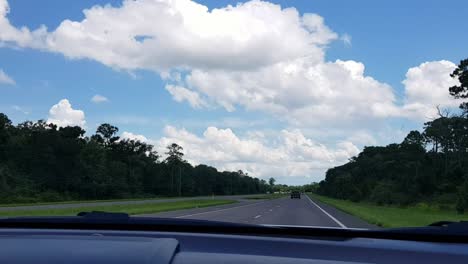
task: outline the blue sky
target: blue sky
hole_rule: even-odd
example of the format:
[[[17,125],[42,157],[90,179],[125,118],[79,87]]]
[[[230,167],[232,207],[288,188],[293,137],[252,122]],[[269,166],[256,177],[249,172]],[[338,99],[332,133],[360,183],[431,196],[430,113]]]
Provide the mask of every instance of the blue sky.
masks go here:
[[[275,39],[278,44],[257,58],[252,65],[230,63],[229,58],[257,55],[248,45],[221,47],[184,49],[181,54],[193,54],[199,50],[206,52],[187,60],[175,50],[146,59],[143,53],[141,65],[131,66],[120,58],[127,58],[128,49],[109,39],[105,40],[119,59],[111,62],[84,48],[80,42],[74,42],[52,33],[66,20],[81,22],[85,17],[83,10],[99,4],[104,9],[122,9],[122,1],[58,1],[50,0],[36,1],[17,0],[8,2],[10,11],[5,17],[10,30],[26,26],[31,32],[43,24],[55,45],[45,41],[49,36],[38,37],[37,44],[20,42],[21,32],[14,31],[16,35],[0,35],[0,64],[0,68],[15,84],[0,81],[0,112],[4,112],[16,123],[26,120],[51,119],[50,108],[66,98],[73,109],[83,111],[87,130],[92,132],[101,122],[109,122],[118,126],[122,132],[141,135],[156,146],[172,140],[186,145],[187,157],[194,163],[202,162],[224,169],[242,169],[264,178],[273,175],[283,183],[298,184],[322,179],[326,168],[342,163],[365,145],[384,144],[402,139],[409,130],[418,128],[434,114],[428,110],[439,104],[445,107],[453,107],[457,104],[434,92],[448,88],[447,72],[466,55],[468,36],[454,26],[468,12],[468,5],[462,1],[452,1],[449,6],[441,1],[270,1],[282,8],[296,8],[300,20],[306,13],[314,13],[325,19],[323,23],[313,20],[313,27],[326,28],[330,35],[321,35],[313,30],[307,32],[321,44],[301,43],[302,33],[291,38],[288,27]],[[373,81],[360,82],[342,81],[353,93],[346,96],[346,109],[339,109],[344,103],[329,98],[330,104],[321,103],[321,87],[329,87],[325,94],[340,94],[342,90],[333,78],[325,77],[319,86],[295,81],[277,88],[268,84],[268,78],[255,80],[262,69],[264,76],[287,63],[295,63],[316,48],[324,53],[311,54],[315,80],[336,67],[353,68],[357,65],[335,63],[336,60],[359,62],[366,68],[363,77],[370,77]],[[146,35],[144,22],[158,30],[149,32],[156,39],[169,34],[178,38],[177,32],[187,28],[177,28],[177,20],[168,26],[156,15],[147,14],[135,35]],[[192,97],[196,94],[202,106],[195,107],[189,103],[187,95],[177,102],[176,95],[165,88],[168,83],[180,87]],[[222,8],[229,4],[236,6],[237,1],[198,1],[209,9]],[[252,32],[236,35],[220,31],[235,40],[250,34],[254,48],[256,35],[269,34],[252,27]],[[334,115],[310,113],[309,106],[319,105],[318,109],[333,109]],[[167,71],[182,73],[182,81],[160,78]],[[220,27],[242,22],[217,17]],[[105,96],[109,101],[98,103],[90,101],[94,95]],[[275,175],[278,169],[271,164],[285,161],[285,169]],[[194,35],[193,42],[207,32],[189,30]],[[86,48],[100,50],[92,41],[85,41]],[[221,143],[215,148],[217,140],[232,140],[228,148]],[[389,93],[396,97],[365,108],[384,97],[390,97]],[[199,155],[203,149],[222,154],[216,155]],[[276,6],[259,2],[261,7],[273,10]],[[271,21],[289,21],[287,16],[280,16]],[[247,12],[250,18],[263,22],[256,14]],[[240,80],[240,76],[247,76],[255,85]],[[292,42],[299,47],[297,51],[288,50]],[[408,79],[406,75],[413,66],[417,68]],[[366,98],[367,94],[375,90],[382,92]],[[152,52],[154,43],[148,43],[147,52]],[[221,82],[232,78],[234,86]],[[312,94],[309,102],[300,94]],[[335,116],[347,116],[347,110],[350,118],[339,120]],[[303,30],[309,26],[304,22],[297,30]],[[168,66],[153,58],[170,61]],[[229,49],[237,49],[238,53],[230,54]],[[211,135],[208,131],[208,127],[216,128]],[[290,90],[303,85],[304,90]],[[210,42],[218,41],[214,33]],[[321,70],[328,62],[330,69]],[[92,31],[92,24],[84,30]],[[435,74],[441,74],[440,79],[434,78]],[[191,135],[197,139],[187,141]],[[406,85],[401,82],[409,79]],[[284,156],[298,155],[294,158]]]

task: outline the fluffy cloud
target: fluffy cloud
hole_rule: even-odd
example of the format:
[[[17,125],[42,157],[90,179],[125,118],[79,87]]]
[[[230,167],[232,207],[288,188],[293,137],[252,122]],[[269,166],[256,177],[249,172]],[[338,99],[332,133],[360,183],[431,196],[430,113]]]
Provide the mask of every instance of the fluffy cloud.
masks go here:
[[[227,68],[238,69],[253,68],[303,56],[310,56],[320,61],[324,56],[322,46],[337,38],[336,34],[326,27],[321,16],[307,13],[301,16],[295,8],[283,9],[278,5],[256,0],[222,8],[210,10],[205,6],[189,0],[169,1],[140,0],[136,1],[125,0],[119,7],[97,5],[83,11],[85,18],[81,21],[64,20],[55,30],[48,32],[44,26],[33,32],[26,28],[17,29],[10,24],[7,18],[9,10],[7,0],[0,0],[0,41],[12,43],[22,47],[26,46],[39,48],[61,53],[70,58],[90,58],[111,67],[130,70],[138,69],[165,70],[176,68]]]
[[[395,102],[395,97],[390,86],[364,74],[364,63],[353,61],[342,61],[328,62],[324,60],[325,47],[339,36],[326,26],[322,17],[311,13],[300,14],[295,8],[282,8],[278,5],[255,0],[231,6],[210,10],[205,6],[190,0],[168,1],[140,0],[136,1],[124,0],[121,6],[97,5],[83,11],[85,18],[81,21],[63,20],[56,29],[49,31],[44,27],[32,31],[24,27],[20,29],[13,27],[8,20],[9,7],[6,0],[0,0],[0,42],[23,47],[32,47],[60,53],[70,58],[88,58],[117,69],[132,70],[144,69],[156,71],[169,82],[166,88],[177,102],[187,101],[193,108],[200,108],[210,104],[219,105],[232,112],[239,106],[252,110],[259,110],[285,118],[292,124],[320,124],[324,122],[347,123],[371,118],[402,117],[422,118],[433,115],[433,104],[454,105],[447,101],[447,93],[441,89],[442,85],[453,83],[446,74],[453,65],[446,61],[423,64],[409,70],[405,81],[406,97],[403,107]],[[350,43],[351,37],[344,33],[341,38],[346,43]],[[186,77],[181,81],[181,72]],[[438,91],[431,95],[431,90]]]
[[[403,110],[406,115],[416,118],[423,119],[433,118],[437,116],[437,106],[450,108],[452,107],[456,107],[460,104],[460,100],[455,100],[449,95],[448,88],[459,83],[457,79],[451,78],[450,75],[456,67],[454,63],[444,60],[421,63],[419,66],[410,68],[406,74],[406,79],[402,82],[405,86],[405,103],[403,107]]]
[[[165,136],[154,142],[160,153],[165,153],[165,146],[175,142],[183,146],[186,159],[193,164],[203,163],[211,165],[223,170],[235,170],[242,169],[258,177],[285,176],[310,177],[314,180],[321,179],[325,170],[330,167],[344,162],[359,152],[358,148],[350,142],[340,142],[333,148],[322,145],[306,137],[298,130],[283,130],[275,140],[276,144],[268,144],[250,135],[245,138],[238,137],[231,129],[221,129],[214,127],[208,127],[200,137],[184,129],[178,129],[168,125],[165,129]]]
[[[124,131],[121,135],[120,138],[125,139],[133,140],[149,143],[151,142],[144,136],[139,134],[135,134],[131,132]]]
[[[363,145],[364,146],[375,145],[377,144],[377,140],[374,135],[372,135],[369,131],[361,130],[357,130],[349,136],[348,136],[347,140],[354,143],[355,144]]]
[[[104,6],[95,6],[84,11],[85,19],[78,21],[65,20],[47,36],[47,48],[71,58],[90,58],[114,68],[131,70],[140,69],[156,70],[164,76],[169,72],[185,69],[189,72],[185,86],[169,83],[166,88],[177,102],[187,101],[194,109],[208,106],[201,94],[214,103],[220,105],[229,111],[234,111],[237,105],[253,110],[259,110],[287,117],[291,123],[320,123],[327,119],[337,122],[363,117],[385,115],[394,111],[393,106],[394,97],[389,86],[364,75],[364,65],[358,62],[348,61],[324,62],[324,47],[339,36],[325,25],[323,18],[316,14],[307,13],[302,15],[294,8],[283,9],[278,5],[260,1],[253,1],[211,10],[190,0],[172,1],[141,0],[137,1],[124,1],[120,7]]]
[[[15,84],[17,83],[9,76],[1,69],[0,70],[0,84],[16,85]]]
[[[395,98],[390,86],[380,82],[364,74],[364,65],[358,62],[337,60],[336,62],[316,63],[307,57],[263,67],[257,70],[243,71],[208,70],[193,70],[185,79],[187,86],[201,93],[229,111],[234,111],[239,105],[251,110],[259,110],[275,114],[281,117],[287,116],[292,123],[315,124],[326,122],[350,122],[359,118],[378,117],[397,111],[394,104]]]
[[[85,120],[85,113],[81,110],[77,110],[73,109],[70,103],[67,99],[61,99],[57,104],[53,105],[49,111],[49,114],[47,122],[49,123],[53,123],[60,127],[73,126],[79,126],[85,128],[86,121]]]
[[[7,0],[0,0],[0,43],[22,47],[45,48],[45,41],[47,34],[46,27],[42,26],[36,30],[32,31],[25,27],[19,28],[19,29],[11,25],[7,17],[10,10]]]
[[[108,98],[98,94],[94,95],[91,99],[91,103],[92,102],[97,104],[110,101],[108,99]]]
[[[258,110],[273,114],[288,121],[294,125],[304,125],[309,126],[329,124],[349,124],[358,121],[375,120],[390,117],[401,117],[415,119],[424,121],[437,116],[436,106],[450,108],[458,106],[460,101],[452,98],[448,92],[448,87],[455,85],[459,82],[449,76],[457,65],[449,61],[430,61],[409,69],[403,82],[405,94],[402,104],[397,103],[392,87],[364,74],[365,65],[355,61],[346,61],[324,62],[315,64],[307,58],[301,58],[292,61],[282,62],[255,70],[241,71],[213,70],[200,70],[196,69],[186,76],[184,81],[187,86],[229,111],[234,111],[238,105],[251,110]]]
[[[199,108],[207,106],[207,104],[204,100],[200,98],[199,94],[186,88],[174,85],[166,85],[166,89],[173,97],[175,101],[180,102],[186,101],[194,108]]]

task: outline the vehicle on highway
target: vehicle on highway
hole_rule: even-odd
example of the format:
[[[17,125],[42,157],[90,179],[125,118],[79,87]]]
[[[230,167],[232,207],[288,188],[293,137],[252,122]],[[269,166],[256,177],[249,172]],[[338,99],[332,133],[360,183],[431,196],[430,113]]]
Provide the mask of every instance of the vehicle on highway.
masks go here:
[[[298,191],[292,191],[290,194],[290,198],[293,199],[301,199],[301,193]]]

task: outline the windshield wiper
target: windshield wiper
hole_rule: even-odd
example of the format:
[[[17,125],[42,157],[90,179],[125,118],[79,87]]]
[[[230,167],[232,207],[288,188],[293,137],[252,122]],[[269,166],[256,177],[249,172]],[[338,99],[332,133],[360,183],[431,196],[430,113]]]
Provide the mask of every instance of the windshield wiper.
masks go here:
[[[460,222],[452,221],[439,221],[428,225],[428,226],[418,227],[414,227],[392,228],[387,230],[398,231],[413,231],[426,232],[430,231],[435,232],[441,232],[468,236],[468,221],[458,221]]]
[[[452,224],[456,223],[458,222],[452,221],[440,221],[427,225],[429,226],[444,227],[445,227]]]
[[[125,213],[112,212],[98,211],[93,211],[89,212],[81,212],[76,215],[79,216],[87,218],[110,219],[127,219],[131,216],[129,214]]]

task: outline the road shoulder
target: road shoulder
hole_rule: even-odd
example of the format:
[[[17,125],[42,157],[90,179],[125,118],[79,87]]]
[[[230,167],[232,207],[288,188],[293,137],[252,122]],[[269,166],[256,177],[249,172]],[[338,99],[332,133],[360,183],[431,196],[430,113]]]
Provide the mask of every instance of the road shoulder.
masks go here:
[[[377,229],[381,227],[379,227],[371,224],[355,216],[342,211],[334,207],[324,203],[320,201],[312,196],[308,195],[309,198],[329,214],[331,215],[343,224],[348,228],[360,228]]]

